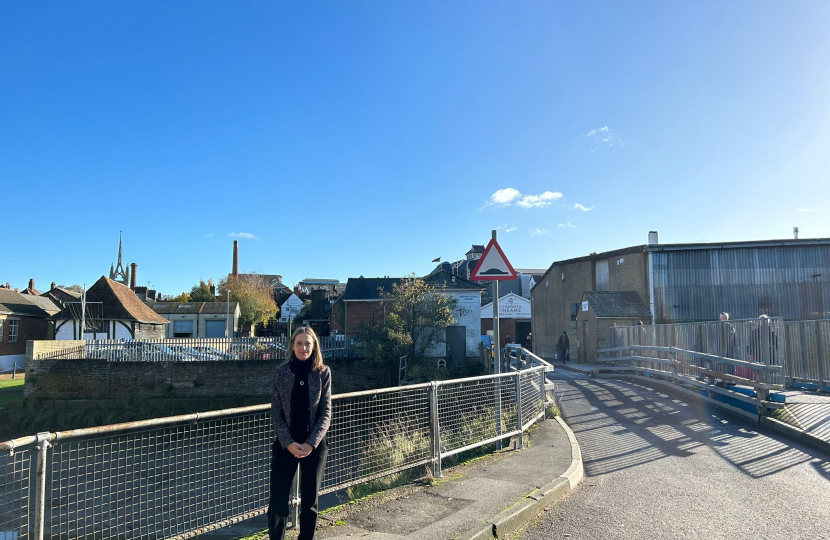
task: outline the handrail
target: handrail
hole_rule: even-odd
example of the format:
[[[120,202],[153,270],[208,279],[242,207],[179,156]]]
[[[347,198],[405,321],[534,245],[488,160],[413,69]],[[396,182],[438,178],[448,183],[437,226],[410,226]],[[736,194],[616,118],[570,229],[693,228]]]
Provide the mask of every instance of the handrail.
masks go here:
[[[627,346],[603,349],[599,351],[600,354],[612,352],[620,352],[630,350],[639,350],[663,352],[681,354],[714,361],[716,362],[745,367],[760,371],[768,371],[779,372],[784,370],[784,366],[775,366],[724,357],[682,349],[675,347],[669,347],[638,345],[629,345]],[[624,358],[599,358],[598,361],[603,362],[610,362],[622,360]],[[681,361],[677,363],[683,364]]]

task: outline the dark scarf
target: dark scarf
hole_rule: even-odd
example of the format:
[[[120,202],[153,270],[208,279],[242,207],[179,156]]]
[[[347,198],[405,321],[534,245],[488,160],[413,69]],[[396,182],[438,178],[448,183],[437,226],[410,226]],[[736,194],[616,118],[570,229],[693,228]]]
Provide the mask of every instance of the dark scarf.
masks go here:
[[[310,430],[310,425],[308,379],[313,363],[311,359],[305,361],[301,361],[294,358],[290,364],[290,369],[295,376],[292,390],[291,413],[291,417],[289,426],[291,435],[295,442],[303,444],[309,436]]]

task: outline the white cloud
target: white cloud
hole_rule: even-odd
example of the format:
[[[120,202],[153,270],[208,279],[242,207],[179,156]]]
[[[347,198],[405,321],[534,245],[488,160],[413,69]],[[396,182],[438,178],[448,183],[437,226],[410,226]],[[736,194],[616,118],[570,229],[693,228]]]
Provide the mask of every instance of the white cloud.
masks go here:
[[[208,234],[204,237],[208,238],[212,238],[214,235],[214,233],[213,232]]]
[[[546,191],[539,195],[532,195],[524,194],[513,188],[506,188],[495,191],[479,210],[492,206],[508,206],[515,205],[524,208],[545,207],[562,198],[563,194],[559,192]]]
[[[258,237],[251,233],[241,232],[237,233],[233,233],[233,232],[228,234],[229,237],[237,237],[245,239],[258,239]]]
[[[531,228],[531,235],[532,235],[550,234],[547,230],[539,228]]]
[[[574,208],[578,210],[580,210],[584,212],[588,212],[594,209],[596,207],[594,206],[588,208],[579,203],[575,203]]]
[[[517,201],[517,205],[523,208],[543,207],[548,206],[553,202],[563,197],[563,193],[557,192],[546,191],[540,195],[524,195]]]
[[[569,223],[561,223],[556,227],[561,228],[573,228],[573,229],[577,228],[577,226],[572,224],[568,222]]]
[[[513,201],[521,196],[521,193],[517,190],[513,188],[504,188],[496,191],[490,198],[491,202],[495,204],[509,204]]]
[[[602,128],[592,129],[586,135],[586,137],[590,137],[594,135],[598,135],[594,144],[604,143],[611,147],[617,144],[623,147],[625,144],[619,135],[610,132],[609,126],[603,126]]]
[[[503,224],[500,226],[496,227],[496,230],[502,230],[506,233],[509,233],[517,231],[518,229],[519,228],[514,225],[512,225],[508,227],[507,224]]]
[[[803,213],[809,213],[816,212],[816,209],[812,208],[800,208],[796,209],[796,212]]]

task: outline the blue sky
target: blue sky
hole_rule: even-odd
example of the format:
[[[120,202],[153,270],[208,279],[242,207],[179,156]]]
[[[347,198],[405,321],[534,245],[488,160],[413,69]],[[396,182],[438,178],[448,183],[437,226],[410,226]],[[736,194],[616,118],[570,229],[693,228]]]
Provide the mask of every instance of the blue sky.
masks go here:
[[[138,281],[173,295],[199,281],[229,273],[233,239],[240,239],[241,271],[282,274],[290,285],[305,277],[338,278],[427,273],[434,258],[460,259],[473,243],[486,243],[497,226],[501,245],[515,267],[546,268],[553,261],[646,242],[648,230],[658,229],[662,243],[792,238],[792,226],[800,226],[801,237],[830,237],[830,2],[674,2],[82,2],[2,3],[0,12],[0,190],[5,248],[0,259],[0,280],[22,288],[31,277],[42,290],[51,282],[92,284],[116,258],[119,231],[124,231],[125,261],[139,263]]]

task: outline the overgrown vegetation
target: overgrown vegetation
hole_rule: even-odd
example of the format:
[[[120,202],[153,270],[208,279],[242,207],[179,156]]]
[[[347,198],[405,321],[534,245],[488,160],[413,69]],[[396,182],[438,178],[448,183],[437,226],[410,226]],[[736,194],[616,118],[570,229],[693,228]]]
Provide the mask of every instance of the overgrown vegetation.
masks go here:
[[[456,321],[453,312],[458,301],[419,278],[412,276],[401,280],[400,284],[394,284],[391,292],[381,292],[381,297],[384,314],[381,319],[366,324],[361,333],[361,347],[366,358],[396,360],[403,355],[408,355],[411,362],[423,359],[427,350],[442,341],[445,329]]]

